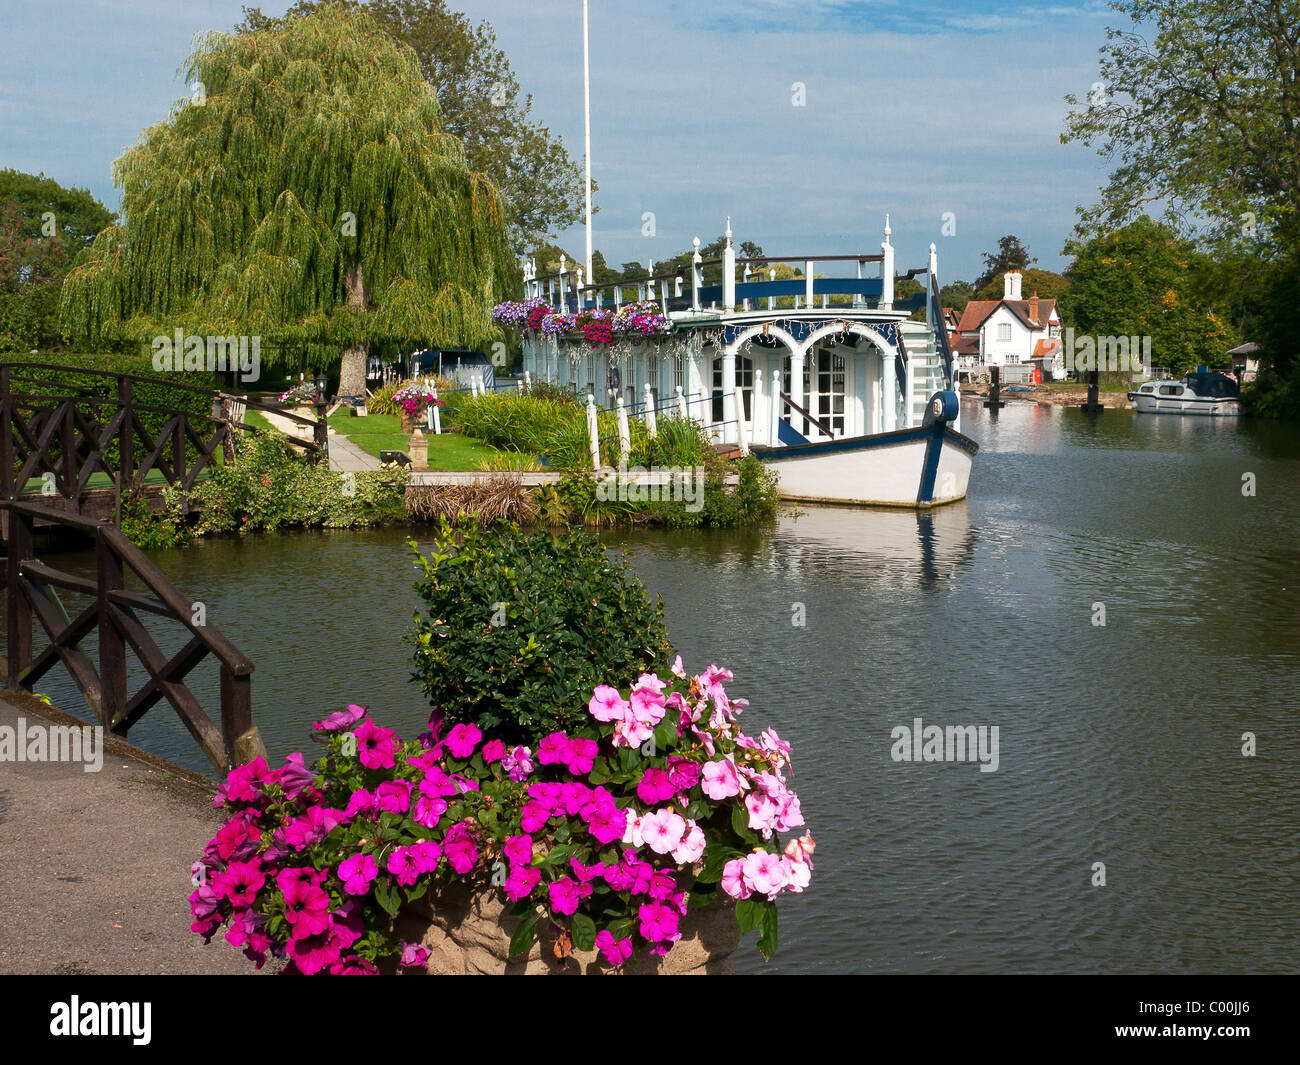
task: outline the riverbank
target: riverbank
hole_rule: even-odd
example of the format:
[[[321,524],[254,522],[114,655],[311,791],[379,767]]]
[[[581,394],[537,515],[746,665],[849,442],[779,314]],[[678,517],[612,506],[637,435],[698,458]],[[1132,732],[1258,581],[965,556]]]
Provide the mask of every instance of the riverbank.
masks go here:
[[[0,974],[247,974],[254,970],[236,950],[217,940],[208,945],[190,931],[191,866],[223,821],[211,805],[216,789],[211,781],[106,734],[98,770],[86,771],[92,761],[0,761],[0,891]],[[86,720],[71,717],[22,692],[5,692],[0,701],[0,730],[44,731],[53,726],[85,727]]]
[[[1045,406],[1082,406],[1087,400],[1088,390],[1086,384],[1067,387],[1038,385],[1020,386],[1028,391],[1009,392],[1004,385],[1000,396],[1004,402],[1017,401],[1029,401]],[[1104,407],[1132,409],[1126,392],[1101,390],[1098,394],[1099,401]],[[989,385],[962,385],[962,399],[985,400],[989,392]]]

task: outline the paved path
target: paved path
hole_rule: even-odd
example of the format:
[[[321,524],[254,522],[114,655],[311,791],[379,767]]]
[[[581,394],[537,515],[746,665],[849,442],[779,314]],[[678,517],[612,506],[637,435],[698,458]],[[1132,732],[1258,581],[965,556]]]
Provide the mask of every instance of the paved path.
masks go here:
[[[100,772],[85,772],[85,763],[0,762],[0,974],[186,974],[254,972],[253,965],[218,935],[207,945],[189,930],[190,867],[222,821],[211,805],[216,785],[109,737]],[[7,693],[0,700],[0,728],[14,729],[22,717],[28,730],[51,723],[83,724],[21,694]]]
[[[329,437],[329,457],[331,470],[345,472],[360,472],[379,469],[381,465],[378,458],[365,452],[346,437],[331,430]]]

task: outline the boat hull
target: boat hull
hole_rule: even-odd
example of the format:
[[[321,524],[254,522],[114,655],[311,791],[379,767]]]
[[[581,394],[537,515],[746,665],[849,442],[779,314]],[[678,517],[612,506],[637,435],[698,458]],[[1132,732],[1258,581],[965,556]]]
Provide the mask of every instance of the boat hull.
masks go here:
[[[886,433],[777,448],[755,447],[753,453],[778,473],[780,498],[793,501],[927,509],[960,500],[966,497],[971,469],[979,444],[945,424],[907,429]]]

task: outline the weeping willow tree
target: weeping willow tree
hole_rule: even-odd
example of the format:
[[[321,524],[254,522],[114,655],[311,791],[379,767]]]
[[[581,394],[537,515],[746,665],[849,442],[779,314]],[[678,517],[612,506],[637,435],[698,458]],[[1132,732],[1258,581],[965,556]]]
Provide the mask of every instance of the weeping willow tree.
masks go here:
[[[336,364],[342,351],[340,394],[362,392],[367,351],[409,346],[480,347],[495,334],[489,308],[509,287],[513,270],[501,197],[485,176],[469,169],[460,140],[439,130],[439,106],[413,51],[394,42],[362,12],[330,7],[260,32],[205,35],[182,69],[193,96],[178,103],[167,120],[148,129],[114,165],[124,221],[97,234],[88,257],[64,282],[60,305],[64,324],[81,338],[147,339],[156,335],[260,336],[264,359],[304,356],[313,368]]]

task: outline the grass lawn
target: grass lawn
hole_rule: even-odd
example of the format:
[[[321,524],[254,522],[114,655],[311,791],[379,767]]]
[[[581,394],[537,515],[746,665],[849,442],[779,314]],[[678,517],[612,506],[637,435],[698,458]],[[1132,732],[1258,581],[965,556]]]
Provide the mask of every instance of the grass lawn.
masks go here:
[[[339,436],[344,436],[363,451],[378,457],[381,450],[407,451],[409,434],[401,432],[401,420],[399,416],[372,414],[362,419],[351,415],[345,407],[328,420]],[[427,435],[430,469],[446,471],[471,471],[475,464],[498,454],[497,450],[474,439],[457,434]]]
[[[1106,375],[1099,375],[1099,392],[1127,392],[1132,386],[1131,382],[1125,377],[1117,378]],[[1080,380],[1059,382],[1046,382],[1039,386],[1034,386],[1055,390],[1070,390],[1087,389],[1088,383],[1086,377]]]

